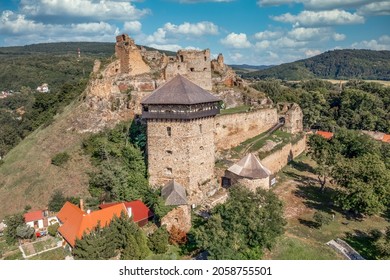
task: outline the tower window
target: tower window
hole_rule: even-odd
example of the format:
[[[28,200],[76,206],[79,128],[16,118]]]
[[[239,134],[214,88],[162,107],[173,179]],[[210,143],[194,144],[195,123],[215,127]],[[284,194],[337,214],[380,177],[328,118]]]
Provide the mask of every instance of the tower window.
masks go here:
[[[173,152],[170,150],[166,150],[166,152],[168,155],[172,155]]]
[[[166,176],[167,175],[172,175],[172,168],[168,167],[165,169]]]
[[[204,147],[202,146],[200,146],[200,150],[204,150]]]
[[[204,68],[203,70],[204,72],[207,71],[207,68]]]
[[[184,58],[183,55],[180,55],[180,61],[183,62],[184,62]]]
[[[202,124],[199,124],[199,130],[201,134],[202,132]]]
[[[207,61],[207,56],[204,56],[204,61]]]
[[[167,127],[167,134],[170,138],[171,134],[171,127]]]
[[[192,72],[196,71],[195,70],[195,69],[191,67],[190,70]]]

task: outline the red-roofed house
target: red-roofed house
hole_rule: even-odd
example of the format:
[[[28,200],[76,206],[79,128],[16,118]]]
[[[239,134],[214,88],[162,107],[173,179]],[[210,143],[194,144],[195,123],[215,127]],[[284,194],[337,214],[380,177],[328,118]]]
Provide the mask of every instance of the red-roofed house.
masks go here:
[[[385,134],[382,139],[382,142],[390,143],[390,134]]]
[[[88,233],[92,230],[95,229],[98,224],[102,227],[108,226],[114,217],[120,217],[122,212],[130,214],[123,203],[120,203],[107,208],[96,211],[90,212],[89,210],[86,212],[82,211],[79,207],[67,201],[59,212],[57,216],[61,224],[58,231],[67,243],[73,248],[75,244],[77,238],[81,239],[84,233]]]
[[[330,140],[333,136],[334,134],[331,132],[322,131],[318,131],[317,130],[316,135],[319,135],[323,137],[328,140]]]
[[[139,225],[141,227],[147,224],[148,220],[150,220],[154,215],[152,211],[141,201],[139,200],[134,200],[136,201],[126,202],[120,202],[108,203],[99,205],[99,208],[104,209],[123,203],[128,210],[131,214],[133,221]]]
[[[36,230],[41,229],[48,226],[48,211],[46,210],[39,210],[30,212],[24,214],[25,223]]]

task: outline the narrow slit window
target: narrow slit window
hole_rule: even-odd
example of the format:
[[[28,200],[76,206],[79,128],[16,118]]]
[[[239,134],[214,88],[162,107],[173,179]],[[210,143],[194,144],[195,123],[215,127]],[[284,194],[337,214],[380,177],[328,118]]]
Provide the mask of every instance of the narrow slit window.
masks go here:
[[[173,134],[172,133],[171,127],[167,127],[167,134],[169,137]]]

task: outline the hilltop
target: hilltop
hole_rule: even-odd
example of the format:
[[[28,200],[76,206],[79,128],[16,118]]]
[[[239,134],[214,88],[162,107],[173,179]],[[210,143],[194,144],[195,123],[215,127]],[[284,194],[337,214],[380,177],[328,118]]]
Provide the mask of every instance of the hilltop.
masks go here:
[[[287,63],[257,71],[243,74],[243,78],[251,78],[260,79],[273,78],[285,80],[298,80],[315,78],[330,79],[353,79],[376,80],[390,80],[390,51],[357,50],[353,49],[338,50],[328,51],[319,55],[309,58],[290,63]]]

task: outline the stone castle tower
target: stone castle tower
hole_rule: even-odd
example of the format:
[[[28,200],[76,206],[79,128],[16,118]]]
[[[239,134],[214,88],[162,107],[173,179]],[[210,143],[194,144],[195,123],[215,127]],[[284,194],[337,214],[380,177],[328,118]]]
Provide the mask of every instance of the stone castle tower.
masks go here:
[[[186,188],[189,203],[199,203],[203,196],[201,187],[211,181],[214,177],[215,152],[214,137],[214,118],[219,112],[219,99],[181,75],[177,75],[142,101],[142,118],[147,120],[147,140],[149,184],[156,186],[162,186],[173,180]]]

